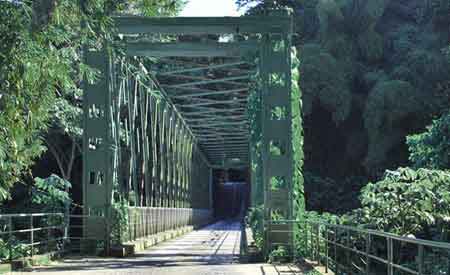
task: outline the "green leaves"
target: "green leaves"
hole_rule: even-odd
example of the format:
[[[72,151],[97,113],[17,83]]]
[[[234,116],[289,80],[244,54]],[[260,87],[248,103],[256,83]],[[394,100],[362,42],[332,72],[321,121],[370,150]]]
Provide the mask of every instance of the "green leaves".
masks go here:
[[[72,201],[67,191],[71,188],[71,183],[61,178],[56,175],[52,174],[51,176],[45,179],[35,178],[35,185],[32,191],[32,202],[37,204],[43,206],[43,211],[56,212],[62,212]]]
[[[436,169],[450,169],[450,111],[439,119],[434,121],[431,126],[429,126],[426,132],[420,134],[412,135],[407,137],[407,145],[409,146],[410,156],[410,160],[413,164],[414,167],[424,167]]]
[[[359,217],[354,213],[352,214],[356,221],[374,227],[379,230],[391,232],[402,235],[423,233],[426,228],[431,226],[438,227],[441,231],[448,227],[449,223],[450,207],[450,173],[444,171],[424,169],[414,170],[410,168],[400,168],[394,171],[387,171],[382,180],[374,184],[370,183],[363,188],[361,196],[362,209]]]

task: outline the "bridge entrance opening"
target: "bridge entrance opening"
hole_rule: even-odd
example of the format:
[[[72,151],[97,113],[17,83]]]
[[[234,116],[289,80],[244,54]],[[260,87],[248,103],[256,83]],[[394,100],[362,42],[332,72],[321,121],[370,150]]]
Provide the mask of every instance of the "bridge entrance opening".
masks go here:
[[[250,176],[248,168],[242,169],[230,169],[226,170],[220,169],[215,169],[213,179],[214,183],[213,194],[213,203],[214,215],[216,219],[242,219],[247,212],[250,205]]]

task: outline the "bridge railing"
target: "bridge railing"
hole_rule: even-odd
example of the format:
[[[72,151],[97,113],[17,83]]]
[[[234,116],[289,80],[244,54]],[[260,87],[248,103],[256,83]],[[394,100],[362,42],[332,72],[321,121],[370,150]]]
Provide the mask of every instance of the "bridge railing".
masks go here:
[[[111,243],[113,237],[104,232],[104,238],[91,237],[90,232],[85,232],[85,226],[87,222],[102,223],[107,223],[105,216],[72,215],[66,216],[62,213],[32,213],[28,214],[0,214],[0,263],[20,259],[31,258],[36,255],[47,254],[65,254],[70,253],[83,254],[93,254],[104,253],[107,243]],[[128,242],[166,231],[188,226],[201,226],[211,221],[212,215],[211,210],[205,209],[173,208],[133,207],[128,207],[126,211],[125,225],[111,234],[119,234],[117,242]],[[108,221],[114,226],[121,222],[113,217],[113,221]]]
[[[300,249],[300,255],[325,267],[327,273],[330,269],[336,274],[355,274],[422,275],[450,275],[450,243],[432,241],[400,236],[380,231],[364,229],[342,225],[330,224],[319,221],[308,220],[304,221],[282,221],[295,223],[297,227],[297,245]]]
[[[65,241],[67,237],[66,224],[63,213],[32,213],[28,214],[0,214],[0,262],[10,261],[18,258],[27,257],[33,257],[34,255],[55,252],[65,249],[64,248]]]

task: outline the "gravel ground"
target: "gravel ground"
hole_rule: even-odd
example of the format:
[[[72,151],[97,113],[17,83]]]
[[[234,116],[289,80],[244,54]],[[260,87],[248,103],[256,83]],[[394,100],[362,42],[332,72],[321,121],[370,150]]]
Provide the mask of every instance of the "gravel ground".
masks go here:
[[[241,229],[239,222],[227,221],[220,221],[212,225],[185,235],[176,239],[165,242],[140,253],[133,257],[120,259],[116,258],[69,258],[51,266],[35,268],[32,272],[13,272],[14,275],[22,274],[39,273],[39,275],[50,274],[76,275],[81,274],[104,274],[111,275],[115,274],[150,275],[224,275],[232,274],[259,275],[280,275],[301,274],[297,267],[291,266],[276,266],[264,264],[238,264],[240,248]]]

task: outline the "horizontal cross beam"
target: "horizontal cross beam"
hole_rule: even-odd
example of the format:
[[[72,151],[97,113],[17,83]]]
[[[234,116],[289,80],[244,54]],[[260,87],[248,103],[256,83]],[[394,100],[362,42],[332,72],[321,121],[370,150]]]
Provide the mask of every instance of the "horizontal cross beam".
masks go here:
[[[240,80],[250,79],[253,75],[245,75],[241,76],[236,76],[219,79],[215,79],[196,81],[179,84],[171,85],[161,85],[162,87],[170,89],[173,88],[187,87],[191,86],[202,85],[210,84],[221,83],[229,81]],[[236,83],[233,85],[238,85],[243,87],[247,87],[249,85],[246,83]]]
[[[242,98],[244,99],[228,100],[216,100],[212,99],[207,102],[194,103],[190,104],[177,104],[177,106],[186,107],[192,107],[205,106],[221,104],[234,104],[238,106],[242,106],[245,107],[245,105],[239,104],[238,103],[246,102],[249,100],[246,98]]]
[[[266,33],[283,34],[293,33],[293,28],[292,17],[285,11],[279,10],[278,14],[274,14],[261,16],[227,17],[154,17],[132,16],[119,16],[113,18],[119,33],[124,34],[151,34],[155,33],[170,34],[184,34],[191,35],[216,34]]]
[[[167,75],[183,73],[197,72],[199,71],[210,70],[226,68],[236,66],[247,64],[249,63],[245,62],[234,62],[232,63],[227,63],[223,64],[206,66],[200,67],[190,68],[164,72],[158,72],[157,75]]]
[[[208,122],[203,124],[191,125],[191,128],[198,129],[209,128],[213,127],[232,126],[247,125],[247,121],[243,121],[227,122],[223,122],[218,121],[211,123],[212,122]],[[242,129],[243,130],[248,130],[243,128]],[[236,129],[241,129],[240,127]]]
[[[239,151],[243,151],[248,152],[248,146],[233,146],[235,147],[230,147],[218,148],[220,147],[215,148],[211,148],[203,147],[206,151],[206,152],[223,151],[230,151],[228,152],[239,150]]]
[[[162,43],[158,42],[154,43],[150,42],[130,42],[126,44],[126,54],[129,56],[140,56],[163,57],[239,57],[247,55],[258,50],[258,44],[251,41],[245,41],[244,42],[216,43],[207,42],[209,43],[178,42],[174,43],[170,42],[166,43]]]
[[[206,96],[223,95],[240,93],[244,92],[248,92],[248,88],[241,88],[239,89],[235,89],[225,90],[219,91],[221,90],[216,91],[212,90],[208,91],[192,93],[181,94],[173,96],[173,98],[179,99],[186,98],[199,97]]]
[[[244,108],[229,108],[225,109],[206,107],[201,107],[203,108],[198,108],[202,110],[200,111],[181,111],[185,117],[194,116],[204,115],[209,114],[227,113],[240,112],[244,112],[247,110]]]
[[[186,118],[185,121],[190,122],[196,122],[201,121],[199,122],[212,121],[229,121],[238,119],[242,120],[246,120],[247,119],[247,115],[236,115],[224,116],[220,116],[208,115],[210,116],[199,118]]]

